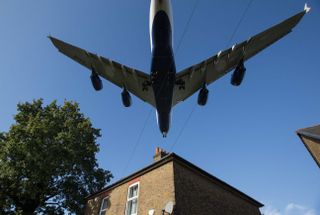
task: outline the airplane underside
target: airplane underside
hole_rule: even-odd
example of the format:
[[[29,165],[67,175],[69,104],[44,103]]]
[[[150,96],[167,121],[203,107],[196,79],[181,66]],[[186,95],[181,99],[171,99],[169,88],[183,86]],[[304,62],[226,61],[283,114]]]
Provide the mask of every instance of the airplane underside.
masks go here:
[[[175,64],[172,46],[172,29],[169,16],[166,11],[160,10],[155,13],[151,28],[152,46],[151,76],[151,83],[154,93],[157,115],[157,120],[160,130],[165,138],[169,130],[171,118],[171,112],[173,93],[175,82],[176,69]]]
[[[157,120],[160,131],[164,137],[167,135],[170,125],[172,107],[185,100],[198,91],[198,104],[202,106],[206,105],[209,92],[207,86],[232,71],[234,71],[231,77],[231,84],[235,86],[239,86],[244,78],[246,70],[244,62],[291,32],[293,28],[297,25],[305,14],[309,12],[311,8],[305,5],[305,9],[280,23],[225,50],[221,51],[197,64],[191,66],[176,73],[176,69],[172,45],[173,21],[171,5],[171,0],[151,0],[149,21],[152,58],[150,71],[150,75],[136,69],[124,65],[112,60],[87,51],[50,36],[49,38],[57,49],[65,55],[84,66],[91,71],[91,81],[94,89],[98,91],[103,88],[101,77],[111,82],[122,89],[122,102],[125,107],[130,107],[132,103],[130,93],[154,107],[157,112]]]

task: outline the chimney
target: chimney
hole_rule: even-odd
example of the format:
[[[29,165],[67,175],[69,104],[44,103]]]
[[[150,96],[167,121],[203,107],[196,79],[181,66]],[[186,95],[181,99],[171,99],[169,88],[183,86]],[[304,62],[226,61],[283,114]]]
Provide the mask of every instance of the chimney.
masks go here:
[[[161,148],[160,147],[156,147],[155,154],[153,157],[155,163],[156,162],[160,160],[164,157],[168,155],[168,153]]]

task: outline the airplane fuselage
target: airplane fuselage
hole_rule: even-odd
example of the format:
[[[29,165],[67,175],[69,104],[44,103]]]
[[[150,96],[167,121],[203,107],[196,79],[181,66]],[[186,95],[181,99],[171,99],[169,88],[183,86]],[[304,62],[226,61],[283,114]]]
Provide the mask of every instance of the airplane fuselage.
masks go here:
[[[174,58],[172,37],[173,33],[172,16],[171,4],[170,0],[151,0],[150,13],[150,35],[152,55],[151,68],[151,85],[153,89],[155,98],[157,117],[157,121],[161,132],[165,137],[170,127],[171,112],[173,91],[175,85],[176,69]]]

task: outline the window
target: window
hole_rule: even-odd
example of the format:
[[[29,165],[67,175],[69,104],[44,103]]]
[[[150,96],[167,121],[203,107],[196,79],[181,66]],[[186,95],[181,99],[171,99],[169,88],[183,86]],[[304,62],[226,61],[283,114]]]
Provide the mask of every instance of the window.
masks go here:
[[[107,197],[102,200],[100,210],[99,215],[106,215],[106,213],[108,206],[108,198],[110,197]]]
[[[137,215],[138,202],[139,188],[139,182],[130,186],[128,190],[127,202],[126,211],[126,215]]]

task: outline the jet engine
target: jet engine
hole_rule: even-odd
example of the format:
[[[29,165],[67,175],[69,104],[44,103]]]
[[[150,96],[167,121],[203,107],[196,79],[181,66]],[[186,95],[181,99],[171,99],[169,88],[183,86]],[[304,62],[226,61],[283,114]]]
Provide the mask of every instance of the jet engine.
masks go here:
[[[244,65],[243,60],[241,60],[237,66],[235,70],[232,75],[231,80],[231,84],[234,86],[239,86],[242,82],[245,75],[246,69]]]
[[[130,107],[132,103],[131,97],[128,91],[124,88],[124,89],[121,94],[122,98],[122,102],[125,107]]]
[[[102,81],[101,80],[98,74],[93,70],[92,71],[91,77],[90,75],[91,81],[93,86],[96,91],[100,91],[103,87]]]
[[[198,95],[198,105],[202,106],[206,105],[208,98],[209,91],[206,87],[205,84],[200,91]]]

